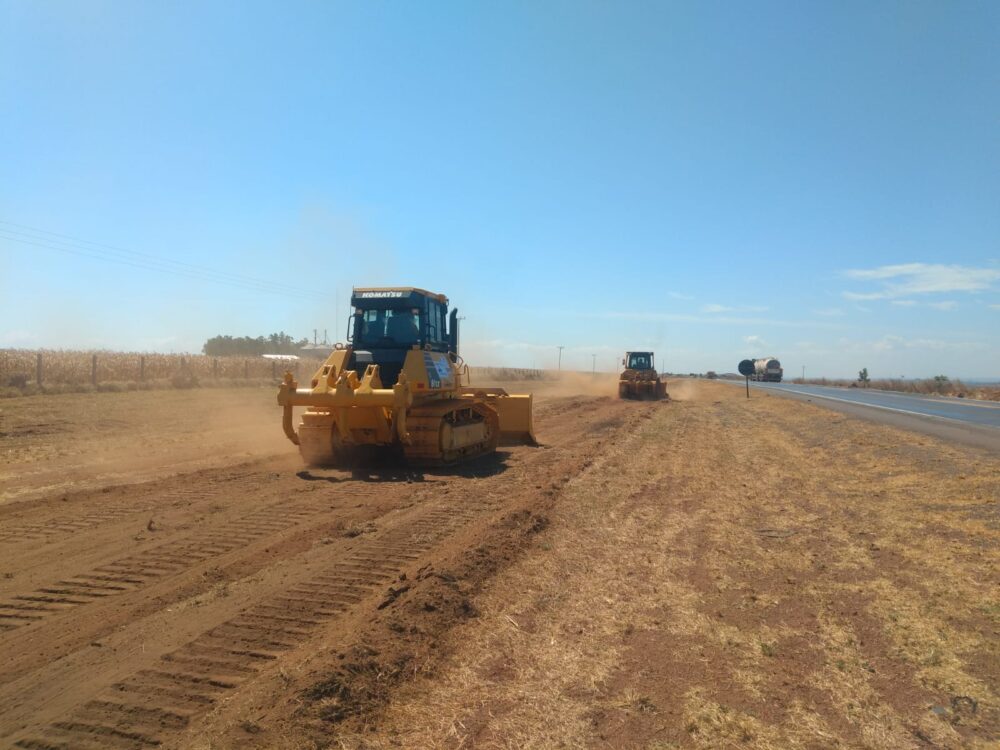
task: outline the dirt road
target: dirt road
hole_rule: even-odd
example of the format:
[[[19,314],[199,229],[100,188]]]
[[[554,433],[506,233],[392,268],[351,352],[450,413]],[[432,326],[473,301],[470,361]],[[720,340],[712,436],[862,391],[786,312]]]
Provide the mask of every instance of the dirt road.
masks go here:
[[[501,539],[491,529],[532,523],[532,513],[595,457],[614,430],[641,417],[644,407],[596,397],[556,397],[540,400],[536,412],[541,448],[517,448],[456,471],[422,472],[386,467],[354,472],[304,471],[288,445],[281,457],[267,457],[148,482],[55,493],[31,501],[31,482],[21,483],[21,500],[0,507],[0,674],[0,743],[24,748],[141,747],[173,742],[182,747],[205,735],[198,722],[283,674],[318,648],[353,642],[360,627],[380,616],[380,605],[403,593],[443,555],[467,552],[478,538]],[[50,486],[45,474],[36,471],[39,485]],[[271,429],[280,430],[272,412]]]
[[[356,471],[303,471],[292,448],[266,431],[281,432],[268,393],[253,397],[237,428],[220,431],[233,453],[212,448],[212,431],[183,414],[183,393],[114,431],[107,442],[126,452],[138,434],[147,435],[161,459],[128,482],[126,468],[107,473],[92,460],[109,452],[84,440],[89,412],[74,422],[68,406],[46,405],[69,423],[60,438],[6,437],[5,468],[17,487],[0,508],[0,747],[40,748],[725,747],[989,747],[1000,731],[1000,462],[996,457],[777,397],[747,400],[724,384],[672,383],[673,403],[635,403],[543,385],[535,410],[541,448],[515,448],[457,471],[425,472],[385,466]],[[48,452],[69,456],[62,474],[32,457]],[[129,415],[131,403],[107,401],[99,412]],[[30,409],[22,403],[20,425],[32,423]],[[187,447],[172,461],[168,445]]]

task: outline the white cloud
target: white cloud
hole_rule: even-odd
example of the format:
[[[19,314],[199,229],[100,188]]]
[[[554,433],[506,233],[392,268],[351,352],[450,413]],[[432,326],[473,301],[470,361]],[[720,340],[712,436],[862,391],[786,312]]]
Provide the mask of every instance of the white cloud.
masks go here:
[[[553,313],[575,318],[588,318],[608,320],[626,320],[635,321],[752,325],[787,327],[799,327],[841,329],[843,325],[829,321],[802,320],[781,320],[754,316],[742,317],[735,315],[724,315],[714,314],[706,315],[633,311],[579,312],[555,311]],[[761,308],[744,308],[744,310],[755,310]],[[736,309],[736,313],[742,312]]]
[[[694,296],[680,293],[672,291],[668,291],[667,295],[675,299],[688,301],[695,300]]]
[[[767,346],[766,342],[758,335],[748,335],[743,337],[743,341],[747,344],[753,346]]]
[[[992,309],[1000,310],[1000,304],[989,304],[988,307]]]
[[[948,341],[937,339],[920,338],[916,339],[908,339],[893,335],[886,335],[881,339],[870,344],[870,348],[878,352],[892,351],[904,349],[915,350],[947,351],[966,350],[981,350],[989,348],[987,344],[981,342],[967,341]]]
[[[833,307],[835,308],[827,308],[815,310],[815,314],[825,317],[839,317],[844,315],[846,313],[840,308]]]
[[[731,307],[718,304],[708,304],[701,307],[701,312],[711,314],[738,312],[763,312],[768,310],[768,307],[751,306]]]
[[[892,300],[891,303],[893,305],[905,307],[911,307],[917,305],[916,301],[912,300]]]
[[[846,299],[857,300],[893,299],[918,294],[965,292],[972,293],[988,290],[995,282],[1000,281],[1000,268],[982,268],[954,265],[916,263],[883,266],[872,269],[854,269],[844,272],[847,277],[861,281],[877,282],[881,288],[872,292],[843,292]]]
[[[957,303],[954,301],[941,301],[943,302],[929,303],[929,307],[940,310],[945,311],[951,310],[957,307]]]
[[[890,351],[904,345],[905,341],[902,337],[889,335],[885,335],[882,339],[873,343],[871,348],[877,351]]]

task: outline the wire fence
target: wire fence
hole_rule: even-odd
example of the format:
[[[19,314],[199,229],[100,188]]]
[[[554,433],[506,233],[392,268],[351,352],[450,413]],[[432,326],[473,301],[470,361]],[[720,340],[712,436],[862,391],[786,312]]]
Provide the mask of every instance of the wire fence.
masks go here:
[[[216,357],[203,355],[100,351],[0,349],[0,387],[14,389],[53,387],[97,387],[113,384],[147,385],[168,382],[175,386],[192,386],[204,381],[246,381],[277,380],[290,370],[300,382],[310,377],[323,362],[321,358],[277,359],[255,356]],[[554,375],[547,371],[527,368],[473,367],[469,370],[475,380],[504,381],[544,380]]]
[[[203,355],[125,352],[0,349],[0,386],[11,387],[58,385],[84,385],[97,386],[108,383],[144,383],[168,380],[186,379],[194,381],[205,379],[256,380],[281,377],[287,369],[298,374],[311,374],[322,362],[318,359],[279,360],[260,357],[211,357]]]

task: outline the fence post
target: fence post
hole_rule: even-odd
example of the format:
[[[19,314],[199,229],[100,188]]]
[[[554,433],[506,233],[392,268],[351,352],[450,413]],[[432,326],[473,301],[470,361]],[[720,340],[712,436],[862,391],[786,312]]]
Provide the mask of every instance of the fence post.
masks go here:
[[[272,379],[273,379],[277,377],[276,372],[276,364],[277,364],[275,360],[272,360]]]
[[[186,361],[183,355],[180,359],[180,368],[182,375],[186,370]]]
[[[139,369],[139,382],[144,381],[145,369],[145,356],[141,354],[140,358]]]
[[[41,386],[42,382],[43,362],[42,354],[39,350],[36,355],[36,385]]]
[[[97,353],[92,354],[91,369],[91,381],[92,385],[97,386]]]

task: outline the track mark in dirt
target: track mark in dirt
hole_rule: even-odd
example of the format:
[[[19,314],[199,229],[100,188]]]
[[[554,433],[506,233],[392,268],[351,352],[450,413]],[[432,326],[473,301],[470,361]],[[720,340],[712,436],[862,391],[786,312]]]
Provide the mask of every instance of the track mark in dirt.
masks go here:
[[[89,530],[100,530],[134,516],[171,509],[185,512],[195,505],[231,496],[235,484],[247,485],[253,491],[263,490],[290,465],[279,456],[256,460],[221,470],[206,469],[175,475],[166,479],[120,484],[110,484],[103,487],[51,493],[32,499],[0,505],[0,541],[7,545],[24,544],[37,548],[39,544],[57,542]]]
[[[91,746],[131,748],[159,745],[170,732],[185,728],[194,716],[210,709],[219,699],[280,657],[281,653],[301,645],[320,628],[374,595],[383,586],[404,576],[406,570],[444,539],[472,521],[500,507],[498,501],[475,501],[464,498],[419,514],[413,520],[378,536],[336,562],[330,571],[291,585],[286,591],[248,609],[160,659],[154,667],[141,670],[77,709],[69,719],[52,723],[37,734],[15,741],[15,747],[34,749],[78,748]],[[388,597],[398,590],[389,588]]]
[[[150,511],[155,505],[151,502],[127,507],[108,508],[89,513],[74,519],[54,519],[44,522],[36,522],[8,527],[0,533],[0,542],[15,541],[35,542],[45,540],[57,535],[76,533],[111,523],[133,514]]]
[[[163,491],[154,485],[137,500],[130,496],[123,502],[85,513],[77,517],[69,517],[64,513],[43,521],[8,524],[0,531],[0,542],[18,543],[23,542],[48,542],[52,539],[106,526],[131,516],[150,512],[163,508],[165,504],[180,502],[198,502],[213,498],[215,491],[203,488],[180,487]]]
[[[0,603],[0,631],[31,625],[48,616],[60,613],[72,608],[137,589],[149,583],[180,572],[196,564],[246,546],[271,534],[283,531],[326,510],[322,507],[296,508],[281,504],[248,515],[183,539],[179,539],[100,566],[87,573],[69,576],[40,588],[28,594],[18,595]]]

